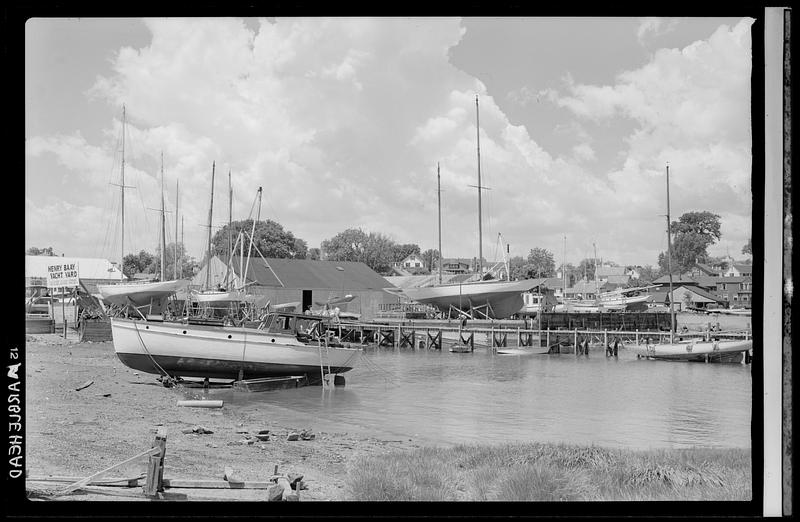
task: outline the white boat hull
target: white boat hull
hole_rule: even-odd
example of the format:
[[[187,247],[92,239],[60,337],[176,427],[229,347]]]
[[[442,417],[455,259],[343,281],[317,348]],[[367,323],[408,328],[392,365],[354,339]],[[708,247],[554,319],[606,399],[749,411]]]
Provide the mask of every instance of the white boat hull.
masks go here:
[[[126,366],[146,373],[161,374],[165,371],[172,377],[204,377],[226,379],[255,378],[310,374],[319,375],[321,363],[333,373],[341,373],[351,370],[357,362],[361,353],[359,349],[332,347],[328,348],[304,344],[294,337],[252,329],[138,321],[112,317],[111,322],[114,348],[117,356]]]
[[[749,340],[710,341],[700,340],[688,340],[672,343],[650,344],[623,344],[624,348],[643,357],[654,359],[677,360],[696,360],[701,361],[710,358],[717,358],[727,354],[732,354],[752,351],[753,341]]]
[[[121,305],[132,304],[135,306],[142,306],[149,305],[154,300],[163,299],[188,286],[189,280],[173,280],[171,281],[143,282],[122,283],[103,285],[98,285],[98,290],[104,302],[108,304]]]
[[[507,347],[497,348],[496,353],[499,355],[543,355],[549,353],[550,347],[546,346],[531,346],[529,347]]]

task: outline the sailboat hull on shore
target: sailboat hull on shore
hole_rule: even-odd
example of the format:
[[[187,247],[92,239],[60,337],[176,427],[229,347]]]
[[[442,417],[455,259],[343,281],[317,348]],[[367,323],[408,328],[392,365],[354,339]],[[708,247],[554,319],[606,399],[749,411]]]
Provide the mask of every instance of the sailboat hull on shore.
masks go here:
[[[540,285],[543,280],[535,279],[509,282],[503,281],[490,281],[416,288],[395,289],[384,289],[390,293],[407,298],[418,303],[432,305],[444,312],[448,312],[452,308],[466,311],[472,308],[487,306],[490,316],[495,319],[501,319],[509,317],[519,312],[523,305],[522,293],[531,290]]]
[[[204,377],[226,379],[246,379],[320,373],[322,365],[336,375],[351,370],[360,358],[360,349],[318,346],[304,343],[289,335],[266,331],[233,327],[218,327],[162,322],[145,322],[112,317],[111,324],[114,348],[118,358],[128,367],[151,374],[168,374],[173,377]]]
[[[190,281],[185,280],[173,280],[171,281],[141,282],[122,283],[97,286],[99,292],[105,303],[122,306],[130,304],[139,307],[149,305],[152,301],[163,299],[187,287]]]

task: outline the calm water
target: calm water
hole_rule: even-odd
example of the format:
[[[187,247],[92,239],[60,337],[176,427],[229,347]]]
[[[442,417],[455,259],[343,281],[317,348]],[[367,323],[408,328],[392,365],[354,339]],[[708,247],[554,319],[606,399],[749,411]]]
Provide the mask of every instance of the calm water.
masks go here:
[[[346,374],[347,386],[325,390],[315,387],[246,394],[212,389],[211,393],[227,400],[226,407],[242,408],[256,414],[263,403],[280,404],[307,420],[305,426],[314,428],[316,420],[343,422],[396,435],[398,439],[413,438],[430,443],[493,443],[519,441],[559,442],[601,445],[611,447],[750,447],[751,400],[751,365],[715,364],[640,360],[621,349],[619,358],[607,358],[599,348],[588,356],[562,355],[497,355],[483,349],[470,354],[367,348],[359,367]]]

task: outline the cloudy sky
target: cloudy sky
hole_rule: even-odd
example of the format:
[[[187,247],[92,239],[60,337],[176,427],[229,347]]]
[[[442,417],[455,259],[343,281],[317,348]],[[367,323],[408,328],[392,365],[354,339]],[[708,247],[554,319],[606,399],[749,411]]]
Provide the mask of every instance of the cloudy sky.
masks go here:
[[[721,216],[723,237],[710,253],[738,257],[751,232],[750,18],[630,18],[284,18],[32,19],[25,26],[26,246],[49,247],[68,256],[119,258],[120,173],[122,108],[126,108],[125,182],[126,252],[156,249],[162,153],[169,242],[175,238],[176,183],[180,183],[179,217],[189,254],[200,259],[206,247],[212,164],[216,163],[214,222],[219,227],[228,220],[228,171],[233,183],[233,220],[251,216],[258,187],[264,187],[261,217],[275,220],[313,247],[347,228],[361,227],[425,249],[437,247],[437,163],[441,167],[443,255],[473,258],[478,251],[476,96],[479,100],[481,173],[483,192],[483,254],[489,259],[502,257],[499,234],[515,256],[535,247],[547,248],[561,261],[575,262],[594,255],[623,264],[657,265],[658,252],[666,250],[666,166],[669,162],[671,211],[674,220],[684,212],[708,210]]]

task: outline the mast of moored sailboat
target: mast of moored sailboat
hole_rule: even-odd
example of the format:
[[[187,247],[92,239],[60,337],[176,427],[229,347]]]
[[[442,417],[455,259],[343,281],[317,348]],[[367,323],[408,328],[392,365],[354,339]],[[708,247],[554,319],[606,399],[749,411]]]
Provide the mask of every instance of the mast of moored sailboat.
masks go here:
[[[256,219],[253,222],[252,229],[250,237],[250,243],[248,249],[247,260],[244,269],[242,273],[242,283],[244,284],[246,281],[247,274],[249,270],[249,265],[252,248],[254,241],[254,233],[256,224],[260,219],[261,200],[262,194],[262,187],[258,187],[257,196],[258,202]]]
[[[566,300],[566,289],[567,285],[566,268],[566,234],[564,237],[563,259],[562,266],[562,279],[563,283],[562,296],[562,301]]]
[[[440,174],[440,167],[437,161],[437,183],[438,205],[438,275],[438,281],[441,286],[442,283],[442,263],[441,230],[441,197]]]
[[[675,314],[673,304],[673,283],[671,265],[671,234],[670,211],[669,186],[669,165],[667,162],[666,169],[666,188],[667,210],[666,216],[667,222],[668,257],[669,296],[670,306],[670,317],[671,321],[670,334],[670,343],[674,343],[675,321]]]
[[[166,259],[165,250],[166,243],[165,234],[165,211],[164,188],[164,177],[163,154],[163,150],[161,153],[161,224],[160,267],[160,281],[165,281],[165,257]]]
[[[125,184],[125,142],[126,120],[126,109],[123,104],[122,136],[121,170],[121,239],[120,264],[120,280],[124,279],[123,269],[124,267],[124,237],[125,215],[124,211],[125,207],[125,200],[124,196]]]
[[[206,283],[205,288],[209,290],[210,284],[211,257],[212,247],[212,226],[213,204],[214,183],[215,173],[215,160],[212,164],[212,173],[211,196],[208,220],[208,246],[206,272]]]
[[[178,222],[179,200],[179,180],[176,180],[176,204],[175,227],[175,237],[174,260],[174,279],[178,280],[178,261],[179,257],[178,250]]]
[[[479,279],[483,279],[482,266],[482,216],[481,193],[481,189],[480,150],[480,137],[479,114],[478,96],[476,94],[476,118],[477,152],[478,196],[478,212],[479,254],[477,263]]]
[[[599,293],[598,270],[598,263],[596,251],[596,245],[597,244],[593,243],[594,255],[594,265],[595,271],[594,269],[595,274],[594,275],[596,291],[595,295],[595,299],[599,299]]]
[[[231,177],[231,172],[229,168],[228,178],[229,180],[229,212],[228,235],[228,260],[226,270],[226,274],[225,278],[226,290],[230,285],[229,281],[231,267],[232,257],[232,220],[232,205],[233,195]]]

